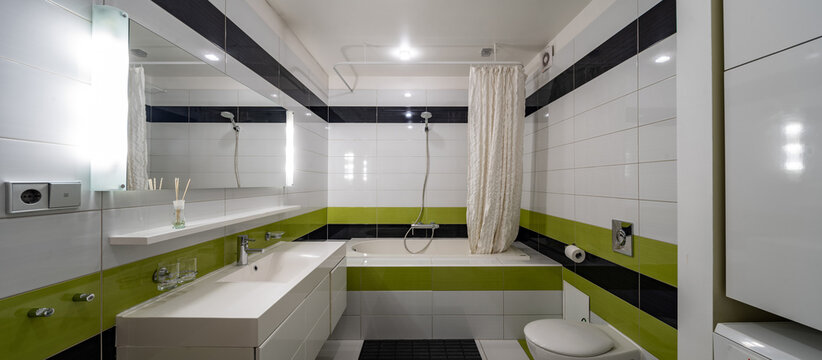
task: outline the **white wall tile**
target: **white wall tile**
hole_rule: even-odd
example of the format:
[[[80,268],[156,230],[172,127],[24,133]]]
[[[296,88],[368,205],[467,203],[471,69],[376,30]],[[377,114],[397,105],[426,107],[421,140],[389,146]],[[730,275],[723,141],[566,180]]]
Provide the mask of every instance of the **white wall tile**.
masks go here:
[[[654,6],[658,4],[661,0],[639,0],[638,3],[638,15],[642,15],[643,14]]]
[[[586,168],[579,168],[574,170],[574,190],[576,195],[585,195],[628,198],[637,198],[640,177],[637,164],[629,164],[625,165],[620,165]]]
[[[546,178],[547,184],[545,188],[540,187],[534,188],[538,191],[542,191],[554,193],[573,194],[575,190],[574,187],[575,180],[574,179],[574,169],[568,169],[564,170],[546,171]]]
[[[631,93],[580,114],[574,117],[574,140],[582,140],[631,128],[637,126],[637,93]]]
[[[498,315],[503,313],[503,291],[433,291],[433,313],[439,315]]]
[[[575,110],[575,106],[574,102],[575,96],[575,92],[571,92],[548,104],[547,112],[549,115],[547,118],[549,124],[553,124],[573,117]],[[542,118],[545,118],[544,114]]]
[[[361,294],[361,311],[363,315],[423,315],[432,313],[432,291],[363,291]]]
[[[356,89],[355,91],[351,92],[346,89],[344,90],[329,90],[329,106],[377,106],[377,90],[364,90]]]
[[[574,166],[581,167],[599,166],[632,163],[637,161],[637,129],[630,129],[615,133],[577,142],[573,144],[574,148]]]
[[[100,211],[84,211],[72,213],[0,219],[0,227],[4,230],[0,236],[0,298],[31,290],[74,278],[100,270]]]
[[[361,316],[349,316],[343,315],[337,325],[333,330],[329,338],[330,339],[351,340],[362,339],[361,332]]]
[[[426,106],[426,90],[400,90],[388,89],[386,90],[377,90],[377,106]],[[408,97],[404,96],[407,94],[411,95]]]
[[[562,194],[555,194],[547,193],[544,197],[546,204],[546,213],[553,216],[561,217],[566,219],[577,220],[577,216],[575,216],[576,207],[574,195]]]
[[[373,141],[342,141],[330,140],[328,143],[328,152],[330,157],[336,156],[340,156],[340,157],[349,155],[352,156],[376,156],[377,152],[377,144]]]
[[[630,222],[637,224],[639,219],[638,208],[638,200],[631,200],[577,195],[575,198],[575,208],[576,220],[585,223],[601,227],[606,229],[611,227],[611,220],[616,219]]]
[[[641,88],[672,76],[676,75],[676,33],[644,50],[639,55],[639,87]]]
[[[637,18],[637,1],[616,1],[598,16],[598,18],[576,36],[574,40],[574,61],[576,62]]]
[[[676,119],[670,119],[645,126],[639,127],[639,152],[638,156],[640,162],[668,160],[676,160]]]
[[[566,120],[547,127],[543,131],[547,130],[547,144],[549,148],[572,143],[574,139],[575,121],[571,119]],[[536,133],[540,135],[540,132]]]
[[[329,123],[328,138],[330,140],[350,141],[369,140],[377,140],[377,125],[373,123]]]
[[[547,291],[504,291],[504,315],[519,315],[562,314],[562,291],[556,290],[551,290]]]
[[[639,164],[639,183],[640,185],[639,198],[643,200],[672,201],[676,201],[676,194],[677,174],[676,161],[665,161],[661,162],[655,162]]]
[[[500,315],[439,315],[433,317],[433,338],[440,339],[500,339],[503,334],[503,317]]]
[[[638,235],[649,238],[674,244],[677,244],[677,204],[672,202],[640,201],[639,204],[640,219],[642,227],[639,231]]]
[[[637,89],[637,57],[634,56],[574,90],[574,104],[575,114],[579,114],[600,105],[634,91]]]
[[[549,73],[549,80],[554,78],[573,65],[575,61],[574,56],[574,42],[572,41],[562,48],[556,49],[555,47],[554,52],[553,63],[551,67],[548,71]]]
[[[428,339],[432,338],[432,317],[428,315],[394,316],[374,315],[372,316],[362,316],[362,337],[365,339]]]
[[[563,145],[553,148],[547,150],[547,166],[546,170],[552,170],[569,169],[574,167],[575,144],[568,144],[567,145]],[[539,162],[536,170],[540,170]],[[538,154],[537,160],[540,160],[539,153]]]
[[[639,90],[639,110],[638,117],[640,126],[658,121],[672,118],[676,116],[676,77],[674,76]]]
[[[427,106],[468,106],[468,90],[462,89],[455,89],[453,90],[427,90]]]

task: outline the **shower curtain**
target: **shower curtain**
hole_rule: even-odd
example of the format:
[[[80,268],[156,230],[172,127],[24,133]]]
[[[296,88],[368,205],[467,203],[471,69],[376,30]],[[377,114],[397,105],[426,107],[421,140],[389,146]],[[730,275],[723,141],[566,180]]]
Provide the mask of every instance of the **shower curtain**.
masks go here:
[[[144,69],[141,67],[131,67],[129,72],[128,95],[128,103],[129,107],[128,118],[128,143],[127,166],[127,190],[143,190],[147,189],[147,181],[148,175],[147,168],[148,162],[147,141],[145,88]]]
[[[522,184],[522,150],[525,97],[525,77],[521,66],[499,65],[471,66],[469,78],[468,148],[467,227],[471,253],[478,254],[498,253],[506,250],[516,238],[518,233]]]

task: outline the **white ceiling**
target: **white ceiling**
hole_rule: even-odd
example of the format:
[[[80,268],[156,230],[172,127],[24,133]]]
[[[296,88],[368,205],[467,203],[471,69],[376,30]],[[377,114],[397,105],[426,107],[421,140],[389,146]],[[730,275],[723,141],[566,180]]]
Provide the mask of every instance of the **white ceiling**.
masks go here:
[[[335,75],[331,67],[336,63],[346,61],[397,61],[396,50],[400,44],[408,44],[419,53],[410,61],[485,61],[494,59],[480,57],[480,48],[497,46],[497,60],[527,63],[564,27],[591,1],[589,0],[312,0],[267,0],[329,75]],[[359,76],[465,76],[469,70],[466,66],[383,66],[365,65],[353,69]],[[353,70],[340,68],[349,76]],[[364,52],[363,44],[369,45]]]

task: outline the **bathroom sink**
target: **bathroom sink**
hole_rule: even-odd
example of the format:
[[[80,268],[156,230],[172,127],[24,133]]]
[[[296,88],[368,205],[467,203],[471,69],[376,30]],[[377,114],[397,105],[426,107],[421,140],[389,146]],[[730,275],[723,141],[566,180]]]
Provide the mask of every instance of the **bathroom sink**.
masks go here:
[[[265,252],[251,255],[247,266],[228,265],[191,282],[117,314],[117,347],[259,347],[268,337],[330,273],[344,258],[345,248],[344,242],[281,242],[267,248]]]
[[[263,253],[262,258],[246,265],[238,266],[239,270],[235,271],[219,280],[219,282],[275,282],[284,283],[299,278],[304,277],[308,271],[320,264],[323,260],[316,250],[309,246],[280,246],[274,248]]]

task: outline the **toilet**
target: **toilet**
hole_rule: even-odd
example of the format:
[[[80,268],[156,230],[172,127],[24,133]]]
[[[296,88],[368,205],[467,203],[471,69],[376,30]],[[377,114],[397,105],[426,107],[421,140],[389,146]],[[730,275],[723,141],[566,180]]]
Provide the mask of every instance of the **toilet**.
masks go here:
[[[529,350],[535,360],[575,360],[586,359],[609,360],[640,360],[640,350],[626,338],[606,325],[597,325],[560,319],[542,319],[528,323],[523,330]]]

